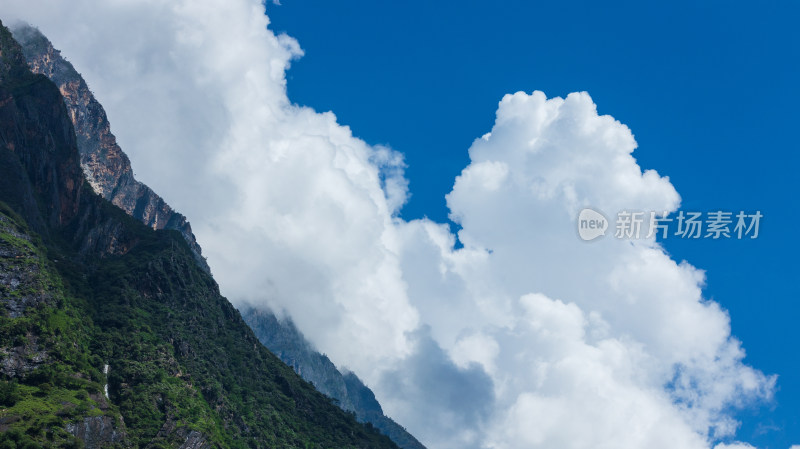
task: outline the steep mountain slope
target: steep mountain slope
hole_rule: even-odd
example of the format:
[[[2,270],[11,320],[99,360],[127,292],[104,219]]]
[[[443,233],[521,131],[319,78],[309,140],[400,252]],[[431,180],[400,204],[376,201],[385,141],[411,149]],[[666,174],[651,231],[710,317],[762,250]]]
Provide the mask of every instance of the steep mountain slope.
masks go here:
[[[288,318],[280,319],[269,311],[258,310],[251,307],[242,309],[242,317],[253,330],[257,338],[270,350],[305,379],[310,382],[321,392],[334,399],[342,409],[354,412],[360,422],[369,422],[390,438],[403,449],[425,449],[425,447],[401,426],[385,415],[373,392],[352,372],[342,374],[326,356],[316,351]]]
[[[44,35],[30,25],[20,24],[12,28],[14,38],[21,46],[31,72],[45,75],[58,87],[64,99],[75,130],[82,168],[94,191],[148,226],[154,229],[171,229],[180,231],[194,252],[198,262],[205,270],[209,271],[186,217],[172,210],[162,198],[141,182],[135,180],[129,159],[117,144],[104,110],[94,97],[83,79],[70,63],[64,59]]]
[[[92,349],[93,325],[84,321],[82,310],[71,302],[60,277],[48,259],[47,252],[22,219],[4,204],[0,202],[0,294],[4,315],[0,320],[0,355],[2,359],[0,387],[0,441],[7,447],[39,447],[42,437],[53,445],[78,446],[77,435],[90,446],[126,442],[124,422],[118,408],[112,405],[103,394],[102,360]]]
[[[260,344],[234,307],[221,295],[212,277],[199,267],[180,232],[155,230],[140,223],[93,192],[82,172],[74,130],[58,88],[44,76],[32,74],[10,32],[0,24],[0,304],[0,447],[165,447],[396,448],[389,439],[338,408]]]
[[[173,211],[150,189],[134,180],[128,158],[116,143],[104,110],[93,96],[86,83],[69,62],[65,60],[44,35],[30,25],[20,24],[13,28],[14,38],[19,41],[28,64],[32,71],[46,76],[58,86],[75,127],[83,171],[95,191],[124,210],[130,215],[155,229],[175,229],[181,232],[197,256],[202,253],[195,240],[188,223],[183,216]],[[401,426],[385,416],[373,393],[352,373],[342,375],[328,358],[316,352],[290,321],[279,321],[270,311],[243,310],[244,317],[262,343],[320,391],[331,398],[344,410],[355,413],[359,421],[371,423],[404,449],[425,449],[422,445]]]

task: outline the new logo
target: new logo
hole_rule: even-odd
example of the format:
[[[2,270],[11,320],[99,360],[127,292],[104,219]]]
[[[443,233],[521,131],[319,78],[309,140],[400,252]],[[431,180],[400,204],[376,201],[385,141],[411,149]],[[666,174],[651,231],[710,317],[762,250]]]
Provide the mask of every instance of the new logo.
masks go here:
[[[581,239],[585,241],[590,241],[602,236],[604,236],[609,226],[608,221],[604,215],[599,212],[589,208],[584,208],[579,214],[577,222],[578,224],[578,233]]]

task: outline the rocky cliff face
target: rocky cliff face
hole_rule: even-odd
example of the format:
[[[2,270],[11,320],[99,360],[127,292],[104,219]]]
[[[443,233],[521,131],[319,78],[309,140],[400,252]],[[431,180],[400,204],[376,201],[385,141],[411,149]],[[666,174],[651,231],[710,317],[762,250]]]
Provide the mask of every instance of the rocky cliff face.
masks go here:
[[[220,293],[212,277],[198,266],[185,239],[173,230],[152,230],[96,194],[84,178],[71,119],[58,88],[44,76],[30,73],[9,31],[0,24],[0,447],[80,447],[291,448],[324,447],[391,449],[396,444],[341,410],[260,344],[234,307]]]
[[[373,392],[352,372],[341,373],[328,357],[316,351],[288,318],[279,319],[275,314],[269,311],[258,310],[251,307],[242,309],[242,317],[253,330],[257,338],[269,349],[306,380],[310,382],[321,392],[334,399],[341,408],[354,413],[359,421],[371,424],[388,436],[402,449],[425,449],[425,447],[401,426],[385,415]]]
[[[42,74],[56,84],[63,98],[75,130],[82,169],[94,191],[152,229],[170,229],[179,231],[193,250],[198,262],[205,270],[209,270],[186,218],[170,208],[162,198],[141,182],[135,180],[129,159],[117,144],[115,136],[111,133],[110,124],[103,108],[96,100],[83,79],[70,63],[63,58],[46,37],[35,28],[21,23],[12,30],[14,38],[20,43],[27,64],[34,73]]]
[[[13,30],[14,37],[21,45],[25,61],[33,72],[47,77],[58,87],[75,131],[82,169],[88,182],[94,191],[149,227],[156,229],[174,229],[181,233],[203,269],[209,271],[186,217],[174,211],[148,187],[134,179],[129,159],[117,144],[104,110],[96,100],[80,75],[39,30],[27,25],[18,25]],[[291,322],[278,320],[271,312],[263,312],[252,309],[244,312],[244,317],[262,343],[320,391],[337,402],[342,409],[354,413],[360,422],[369,422],[404,449],[425,449],[422,445],[401,426],[385,416],[373,393],[352,373],[342,374],[327,357],[315,351]],[[126,234],[126,228],[117,221],[98,221],[90,215],[79,220],[82,254],[126,254],[138,240]],[[18,56],[15,64],[21,63]]]
[[[72,126],[57,88],[44,77],[34,75],[27,70],[22,52],[7,30],[0,23],[0,407],[0,433],[3,445],[11,447],[36,447],[35,433],[60,416],[69,417],[68,424],[50,429],[46,436],[54,444],[72,444],[77,435],[89,447],[124,441],[125,425],[120,414],[97,394],[99,372],[93,377],[86,343],[88,335],[76,309],[69,304],[62,284],[41,244],[41,237],[59,239],[57,230],[80,220],[91,195],[86,195]],[[77,246],[83,246],[83,240],[75,239]]]

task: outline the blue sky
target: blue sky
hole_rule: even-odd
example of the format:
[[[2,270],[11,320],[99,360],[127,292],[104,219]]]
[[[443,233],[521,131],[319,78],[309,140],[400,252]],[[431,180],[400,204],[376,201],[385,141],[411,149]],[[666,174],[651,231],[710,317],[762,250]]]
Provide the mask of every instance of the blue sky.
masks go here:
[[[745,343],[748,363],[763,371],[780,375],[774,403],[738,415],[744,422],[736,437],[764,448],[786,448],[800,440],[800,363],[797,356],[797,246],[797,131],[800,66],[800,5],[796,2],[671,2],[651,6],[638,2],[499,2],[451,1],[419,2],[284,0],[282,5],[267,5],[272,29],[296,37],[306,53],[287,73],[290,100],[323,111],[334,110],[339,120],[370,144],[386,144],[405,154],[412,197],[401,213],[406,220],[426,216],[441,222],[448,218],[444,197],[453,187],[453,180],[469,162],[467,150],[474,139],[491,129],[498,101],[508,92],[542,90],[550,97],[588,90],[601,114],[609,114],[631,128],[640,147],[634,154],[640,165],[668,176],[682,197],[682,210],[760,210],[764,215],[760,237],[753,241],[683,241],[673,238],[663,242],[673,257],[707,270],[706,297],[720,302],[731,313],[733,333]]]
[[[790,5],[678,4],[655,8],[634,4],[424,2],[420,3],[283,0],[283,6],[268,2],[269,29],[261,0],[179,0],[164,2],[117,0],[26,0],[0,3],[0,16],[36,23],[82,74],[104,108],[137,176],[188,218],[223,294],[233,302],[286,313],[318,350],[359,375],[374,391],[384,411],[432,449],[545,447],[550,448],[789,449],[800,442],[796,413],[800,388],[795,352],[796,240],[794,125],[797,117],[797,8]],[[574,216],[584,204],[611,214],[624,208],[675,209],[678,189],[685,211],[761,211],[764,216],[758,240],[663,240],[668,256],[648,238],[633,243],[607,237],[587,244],[576,237]],[[455,237],[446,226],[449,207],[460,226],[461,249],[451,247]],[[632,160],[629,129],[596,113],[595,108],[629,126],[640,145]],[[396,220],[392,215],[404,198],[407,178],[412,196]],[[378,144],[387,144],[404,155],[408,169],[399,170],[397,154]],[[707,285],[701,295],[702,276],[693,267],[707,270]],[[735,436],[730,415],[744,422]],[[749,406],[744,412],[726,409],[737,402]],[[743,340],[747,359],[729,335]],[[663,179],[639,168],[658,170]]]

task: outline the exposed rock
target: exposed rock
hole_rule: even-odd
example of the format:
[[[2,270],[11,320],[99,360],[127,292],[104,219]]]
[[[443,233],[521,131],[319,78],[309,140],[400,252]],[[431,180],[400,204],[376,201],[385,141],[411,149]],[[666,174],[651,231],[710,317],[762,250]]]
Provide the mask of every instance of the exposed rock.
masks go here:
[[[81,242],[79,250],[81,254],[86,254],[103,253],[109,255],[119,255],[127,253],[135,243],[135,239],[131,238],[126,235],[125,227],[119,221],[108,221],[94,226],[86,226],[87,230]]]
[[[100,448],[113,443],[120,443],[124,442],[126,438],[122,422],[117,422],[112,418],[108,416],[96,416],[94,417],[87,417],[77,423],[70,423],[66,425],[66,430],[79,439],[83,441],[86,449],[91,449]]]
[[[62,95],[74,127],[80,156],[81,167],[94,191],[148,226],[154,229],[171,229],[179,231],[186,240],[196,257],[197,261],[206,272],[210,271],[193,234],[189,223],[184,216],[171,209],[162,198],[141,182],[135,180],[129,159],[117,144],[115,136],[111,133],[110,124],[103,108],[96,100],[81,76],[37,29],[27,25],[19,25],[12,30],[15,38],[20,44],[29,67],[35,73],[44,75],[57,85]]]
[[[158,447],[166,441],[173,447],[178,447],[182,449],[205,449],[213,447],[202,433],[177,424],[174,419],[168,417],[165,423],[147,447]]]
[[[192,430],[186,437],[185,442],[178,449],[204,449],[212,447],[206,440],[206,438],[199,432]]]
[[[5,375],[11,378],[19,377],[29,372],[42,365],[47,359],[47,353],[38,345],[38,340],[35,336],[28,334],[23,344],[12,348],[0,347],[0,357],[2,357],[2,362],[0,362],[0,372]]]

